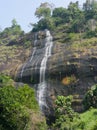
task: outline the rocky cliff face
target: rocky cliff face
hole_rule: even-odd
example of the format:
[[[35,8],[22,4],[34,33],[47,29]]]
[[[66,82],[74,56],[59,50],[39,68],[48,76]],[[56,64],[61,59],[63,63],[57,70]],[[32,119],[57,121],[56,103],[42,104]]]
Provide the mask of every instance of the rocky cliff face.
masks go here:
[[[82,100],[87,90],[93,85],[97,83],[97,54],[96,49],[97,51],[97,46],[91,46],[94,48],[74,48],[73,49],[72,44],[68,46],[67,45],[59,44],[55,43],[55,45],[53,49],[53,53],[52,57],[48,60],[47,68],[49,76],[49,79],[53,80],[53,82],[55,82],[59,81],[61,83],[55,83],[57,84],[53,86],[56,87],[52,90],[55,94],[52,95],[58,95],[56,94],[63,95],[73,95],[74,97],[73,107],[74,107],[76,111],[82,111],[83,109],[82,104]],[[54,90],[56,91],[53,91]]]
[[[17,40],[13,40],[8,43],[7,42],[6,40],[6,44],[0,44],[0,73],[4,73],[5,75],[9,75],[13,78],[14,78],[17,72],[21,67],[27,60],[28,59],[32,49],[33,38],[33,34],[29,35],[31,34],[25,34],[27,35],[23,35],[21,38],[21,35],[18,39],[17,37]],[[27,42],[27,46],[26,44]],[[29,43],[31,44],[28,44]]]
[[[57,95],[63,95],[67,96],[68,95],[72,95],[74,96],[74,100],[73,104],[72,104],[76,111],[81,111],[83,110],[82,101],[84,95],[87,90],[93,85],[97,83],[97,40],[91,44],[87,44],[86,45],[87,41],[83,40],[71,42],[64,42],[61,40],[65,38],[65,36],[64,31],[61,36],[56,36],[58,32],[54,32],[53,34],[52,32],[53,37],[53,41],[52,56],[48,58],[47,65],[46,75],[47,83],[47,94],[46,100],[49,107],[49,109],[45,110],[45,113],[49,115],[49,113],[53,112],[54,105],[54,101],[55,101]],[[5,68],[11,68],[12,70],[12,75],[16,74],[15,79],[19,81],[32,84],[35,88],[37,91],[37,85],[34,86],[35,83],[36,85],[39,81],[39,76],[40,64],[44,54],[45,34],[46,33],[41,31],[36,34],[31,34],[30,33],[29,38],[31,42],[31,48],[29,49],[19,49],[21,50],[15,53],[18,54],[16,59],[20,59],[17,62],[13,60],[12,61],[13,64]],[[22,41],[23,40],[18,41],[21,43]],[[17,65],[19,67],[14,67]],[[4,64],[6,66],[5,61]],[[8,66],[9,62],[7,62]],[[24,57],[25,54],[25,59]]]
[[[96,43],[94,43],[90,46],[91,45],[86,45],[85,42],[81,41],[75,42],[69,43],[71,42],[66,43],[62,43],[59,41],[61,40],[56,38],[56,33],[53,33],[53,42],[54,44],[52,50],[52,55],[53,56],[49,57],[47,64],[46,76],[47,82],[47,102],[51,108],[45,111],[45,113],[49,113],[52,111],[53,113],[54,101],[55,100],[57,95],[65,95],[65,96],[69,95],[73,95],[74,99],[73,106],[75,110],[80,112],[81,111],[83,110],[82,101],[84,95],[89,88],[93,85],[97,83],[97,51],[97,47]],[[21,74],[23,67],[18,71],[17,78],[21,81],[29,83],[35,84],[39,82],[39,76],[40,64],[44,54],[45,34],[44,32],[41,32],[37,33],[37,42],[33,42],[33,46],[31,54],[27,62],[25,62],[24,67],[25,69],[23,70],[22,77]],[[32,57],[33,54],[33,60],[31,59]],[[37,89],[37,88],[38,87],[34,88]]]
[[[53,88],[55,89],[51,90],[55,93],[52,95],[73,95],[74,99],[73,106],[75,110],[80,112],[81,111],[83,110],[82,101],[84,95],[89,88],[93,85],[97,83],[97,47],[96,43],[95,43],[90,46],[86,46],[82,45],[85,44],[82,42],[78,43],[77,47],[74,45],[75,43],[64,44],[56,43],[56,39],[54,42],[55,43],[53,49],[53,54],[48,61],[47,68],[49,76],[49,79],[53,80],[53,82],[59,81],[61,83],[56,83]]]
[[[39,32],[34,35],[32,41],[33,39],[32,46],[32,50],[27,61],[23,64],[17,74],[17,79],[19,79],[21,81],[28,83],[34,83],[34,84],[39,82],[39,77],[40,65],[44,55],[45,51],[45,32]]]

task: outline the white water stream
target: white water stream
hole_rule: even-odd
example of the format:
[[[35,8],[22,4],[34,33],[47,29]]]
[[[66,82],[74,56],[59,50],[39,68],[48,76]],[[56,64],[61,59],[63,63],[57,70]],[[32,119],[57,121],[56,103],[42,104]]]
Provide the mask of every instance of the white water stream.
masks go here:
[[[46,30],[46,37],[45,41],[46,39],[45,43],[46,41],[45,46],[45,51],[44,56],[41,62],[40,69],[40,78],[38,88],[38,93],[37,94],[39,105],[41,109],[42,111],[44,106],[47,107],[46,100],[46,89],[47,85],[45,79],[46,66],[48,58],[51,56],[51,52],[53,44],[52,39],[52,37],[49,30]]]
[[[48,59],[51,55],[52,45],[53,47],[52,37],[49,30],[46,30],[45,46],[45,47],[44,51],[45,50],[43,58],[41,61],[40,66],[40,76],[37,93],[37,97],[38,99],[39,105],[42,111],[43,111],[43,108],[46,107],[46,108],[48,107],[46,103],[46,95],[47,97],[46,92],[47,94],[46,90],[47,86],[45,75],[46,71],[46,66]],[[37,69],[37,64],[40,62],[38,62],[40,58],[35,60],[34,59],[35,54],[37,50],[37,48],[38,47],[34,47],[33,50],[32,54],[29,60],[28,59],[28,63],[27,61],[22,68],[21,73],[20,72],[21,80],[23,75],[23,74],[27,65],[27,64],[32,63],[32,67],[35,63],[35,68],[33,69]],[[37,34],[35,34],[35,38],[34,45],[35,46],[36,46],[37,42]]]
[[[27,64],[33,60],[35,52],[36,52],[36,47],[34,47],[33,50],[31,57],[28,62],[27,62],[23,65],[20,75],[22,80],[23,73]],[[35,34],[34,46],[35,44],[36,46],[37,40],[37,34]]]

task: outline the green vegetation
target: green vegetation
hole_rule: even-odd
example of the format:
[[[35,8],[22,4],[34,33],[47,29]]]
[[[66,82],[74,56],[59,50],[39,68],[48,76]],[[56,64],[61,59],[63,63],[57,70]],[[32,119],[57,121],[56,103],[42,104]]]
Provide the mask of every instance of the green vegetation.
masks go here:
[[[96,130],[97,128],[97,109],[91,109],[87,111],[81,114],[80,113],[80,118],[79,119],[75,119],[75,122],[73,124],[72,130]]]
[[[65,97],[63,96],[58,96],[55,103],[56,103],[55,114],[56,118],[54,126],[53,124],[54,129],[59,130],[59,129],[62,130],[71,130],[73,127],[73,123],[75,118],[78,118],[78,114],[75,112],[74,111],[71,107],[71,104],[72,96]]]
[[[40,117],[41,113],[39,112],[39,108],[37,102],[35,98],[35,95],[34,90],[27,85],[26,84],[23,86],[15,87],[12,85],[12,81],[9,77],[2,75],[0,75],[0,108],[0,130],[31,130],[29,129],[36,130],[46,130],[46,125],[45,120],[41,115]],[[37,120],[35,119],[38,118]]]
[[[55,114],[56,118],[55,123],[53,125],[53,130],[60,130],[58,129],[63,130],[96,130],[97,128],[97,109],[92,108],[85,112],[81,114],[79,114],[73,111],[73,109],[71,107],[72,97],[70,96],[66,97],[62,96],[58,96],[56,102]]]
[[[46,2],[41,4],[36,10],[35,15],[39,20],[36,24],[32,24],[33,28],[32,32],[47,29],[53,31],[54,39],[58,41],[56,43],[60,44],[61,43],[68,44],[68,50],[73,49],[77,50],[74,55],[77,59],[81,55],[77,52],[82,52],[83,55],[92,53],[88,48],[97,50],[97,45],[96,47],[97,39],[97,1],[93,0],[86,0],[81,9],[78,2],[71,2],[67,8],[62,7],[56,8],[52,5]],[[11,80],[8,76],[0,75],[0,130],[46,130],[47,128],[46,124],[45,119],[41,114],[39,110],[39,107],[35,98],[34,90],[27,85],[17,87],[12,79]],[[72,96],[65,97],[63,96],[58,96],[55,103],[56,104],[55,111],[55,122],[52,127],[52,130],[97,130],[97,85],[95,85],[87,92],[85,96],[83,101],[84,107],[86,111],[81,114],[76,113],[72,108]],[[5,67],[2,65],[8,64],[8,68],[10,66],[15,67],[16,63],[21,64],[25,61],[25,59],[29,54],[27,48],[32,47],[32,42],[28,35],[24,35],[24,33],[21,29],[20,24],[19,26],[14,18],[13,18],[11,27],[6,28],[0,32],[0,66]],[[65,85],[69,85],[77,82],[77,78],[73,75],[67,76],[62,79],[62,83]],[[23,47],[13,46],[4,46],[10,42],[10,41],[23,43]],[[19,56],[21,57],[19,62],[18,62]],[[13,58],[14,64],[11,63]],[[19,67],[16,65],[16,69]],[[12,70],[9,71],[12,72]]]
[[[21,36],[24,35],[24,30],[23,32],[20,26],[21,25],[18,25],[16,20],[14,19],[13,18],[11,27],[8,27],[4,29],[4,30],[0,32],[0,44],[4,44],[2,45],[6,44],[12,40],[15,40]]]
[[[0,75],[0,87],[6,86],[5,87],[10,85],[13,86],[14,85],[14,81],[9,77],[4,75]]]
[[[62,43],[68,45],[68,50],[70,51],[76,50],[74,56],[77,58],[81,57],[80,56],[79,52],[84,55],[89,55],[92,53],[90,49],[92,49],[96,50],[97,48],[96,46],[97,42],[97,1],[95,0],[86,0],[81,9],[78,2],[70,2],[70,3],[67,8],[62,7],[56,8],[48,8],[48,6],[44,6],[45,5],[49,5],[49,3],[42,3],[43,6],[39,6],[36,11],[35,14],[39,19],[40,20],[36,23],[38,24],[33,24],[33,30],[31,31],[36,31],[41,30],[48,29],[54,32],[53,34],[54,38],[58,44]],[[72,100],[71,96],[66,97],[62,96],[58,96],[55,103],[56,104],[55,111],[55,122],[53,125],[52,129],[55,130],[96,130],[97,128],[97,109],[94,108],[97,108],[97,85],[93,87],[86,94],[83,103],[85,108],[85,112],[80,114],[76,113],[72,108]],[[66,85],[76,82],[76,77],[71,76],[67,76],[62,79],[62,83]],[[90,107],[95,107],[93,108]]]
[[[33,24],[33,31],[43,30],[46,29],[54,30],[56,31],[60,26],[62,27],[63,25],[62,31],[63,29],[64,33],[68,35],[68,33],[76,33],[80,34],[82,38],[87,38],[96,37],[97,35],[97,21],[96,23],[97,18],[96,14],[97,10],[97,1],[95,0],[91,0],[93,1],[86,0],[86,1],[81,9],[79,6],[78,0],[77,2],[70,2],[70,3],[67,8],[62,7],[54,8],[54,6],[53,5],[46,2],[41,4],[36,10],[35,15],[39,18],[39,22],[38,20],[37,24]],[[66,26],[66,28],[63,27]]]
[[[97,130],[97,109],[91,109],[87,111],[82,114],[80,114],[80,120],[78,120],[76,124],[78,125],[74,125],[77,127],[76,128],[75,130]]]
[[[10,75],[11,77],[15,77],[16,72],[18,67],[22,65],[28,57],[30,55],[32,47],[31,49],[31,43],[29,40],[27,43],[25,39],[25,42],[22,43],[22,41],[19,45],[18,43],[14,45],[6,46],[8,45],[1,45],[0,48],[0,73],[5,73],[3,74]]]
[[[86,94],[83,101],[84,106],[86,110],[90,108],[91,107],[97,108],[97,85],[92,86],[91,88]]]
[[[52,16],[51,15],[51,11],[52,5],[48,4],[50,3],[44,2],[46,3],[41,3],[40,7],[36,9],[35,15],[39,18],[44,18]]]

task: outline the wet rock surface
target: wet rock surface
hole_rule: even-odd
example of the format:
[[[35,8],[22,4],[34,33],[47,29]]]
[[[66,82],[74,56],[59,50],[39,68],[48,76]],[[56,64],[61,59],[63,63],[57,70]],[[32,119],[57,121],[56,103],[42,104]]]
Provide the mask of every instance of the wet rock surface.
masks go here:
[[[47,64],[46,75],[46,79],[48,83],[47,88],[47,95],[46,100],[49,107],[48,110],[44,108],[45,114],[49,116],[50,112],[52,116],[54,106],[54,102],[56,98],[57,95],[62,95],[66,96],[69,95],[73,95],[74,99],[73,104],[73,108],[77,111],[81,112],[83,110],[82,101],[84,95],[89,88],[93,85],[97,83],[97,45],[95,44],[90,47],[88,46],[84,46],[78,47],[80,46],[75,47],[73,43],[59,43],[55,37],[55,34],[53,34],[53,41],[52,56],[48,58]],[[15,79],[19,81],[32,84],[33,87],[35,83],[36,84],[39,83],[39,79],[40,65],[44,55],[45,49],[45,32],[39,32],[36,37],[37,37],[36,42],[33,39],[35,39],[35,34],[31,34],[34,35],[29,37],[32,39],[32,44],[31,52],[30,54],[26,56],[26,60],[23,61],[25,62],[22,62],[22,66],[18,67],[16,71],[13,68],[13,75],[15,71],[16,76]],[[37,89],[37,87],[34,88]]]
[[[85,48],[76,48],[72,47],[73,45],[73,43],[69,43],[65,44],[59,43],[58,44],[56,40],[54,40],[52,51],[52,56],[48,58],[47,65],[46,74],[46,78],[49,82],[48,81],[47,92],[47,96],[46,100],[49,107],[48,109],[46,108],[44,108],[44,112],[47,116],[51,113],[53,113],[54,103],[55,100],[57,95],[62,95],[66,96],[69,95],[73,95],[74,99],[73,103],[72,105],[75,110],[76,111],[80,112],[83,111],[82,100],[87,90],[93,85],[97,83],[97,54],[96,49],[97,51],[97,46],[92,46],[92,48],[87,47]],[[39,78],[40,64],[44,54],[45,49],[44,46],[45,41],[44,39],[38,39],[37,42],[38,43],[34,46],[37,48],[35,53],[34,55],[33,62],[30,63],[29,60],[23,74],[22,78],[23,82],[28,82],[37,83],[39,82]],[[32,52],[33,54],[33,49]]]

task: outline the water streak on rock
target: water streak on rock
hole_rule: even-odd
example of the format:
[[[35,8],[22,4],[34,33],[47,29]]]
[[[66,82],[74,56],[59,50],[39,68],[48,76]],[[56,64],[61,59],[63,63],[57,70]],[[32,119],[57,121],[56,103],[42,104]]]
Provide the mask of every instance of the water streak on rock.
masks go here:
[[[46,67],[47,61],[48,59],[51,55],[52,45],[53,47],[52,37],[50,33],[50,31],[46,30],[46,34],[45,45],[45,52],[43,58],[41,62],[40,69],[40,78],[38,88],[38,93],[37,93],[39,105],[42,111],[44,107],[47,107],[46,100],[46,88],[47,86],[45,77]]]
[[[22,80],[23,73],[25,69],[27,64],[33,60],[35,52],[36,52],[36,47],[34,47],[33,50],[31,57],[28,62],[27,62],[23,65],[20,75]],[[35,38],[34,45],[36,45],[37,39],[37,34],[35,34]]]

